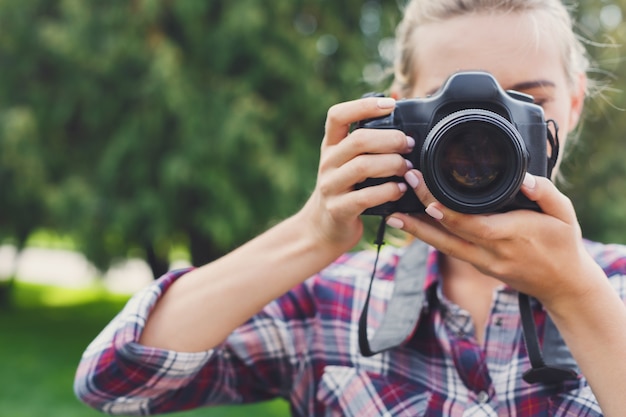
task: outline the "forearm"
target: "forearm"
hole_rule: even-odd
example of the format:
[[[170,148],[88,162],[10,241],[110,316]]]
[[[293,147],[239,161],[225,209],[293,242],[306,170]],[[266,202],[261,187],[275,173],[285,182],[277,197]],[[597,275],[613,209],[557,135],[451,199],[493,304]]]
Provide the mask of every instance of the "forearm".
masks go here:
[[[288,219],[222,258],[188,273],[173,284],[158,303],[148,319],[139,343],[149,346],[187,352],[196,352],[210,349],[222,342],[233,330],[263,308],[268,303],[328,265],[342,253],[344,248],[338,248],[320,243],[314,233],[309,232],[296,215]]]
[[[407,191],[404,183],[387,182],[376,186],[355,189],[355,185],[369,178],[381,178],[404,175],[408,168],[407,161],[400,155],[410,152],[415,147],[415,140],[399,130],[381,129],[375,133],[367,129],[358,129],[351,133],[351,128],[356,121],[389,115],[395,107],[395,99],[370,97],[364,99],[338,104],[330,108],[326,120],[316,187],[303,209],[295,215],[221,259],[193,271],[175,283],[158,303],[148,320],[141,342],[149,345],[185,351],[206,350],[219,344],[236,328],[250,318],[268,303],[329,264],[340,255],[354,246],[360,239],[363,227],[359,216],[365,209],[399,199]]]
[[[588,274],[593,274],[595,285],[584,296],[547,307],[552,318],[590,385],[606,417],[622,415],[626,405],[626,398],[623,394],[623,388],[626,384],[626,306],[598,266],[589,268]]]

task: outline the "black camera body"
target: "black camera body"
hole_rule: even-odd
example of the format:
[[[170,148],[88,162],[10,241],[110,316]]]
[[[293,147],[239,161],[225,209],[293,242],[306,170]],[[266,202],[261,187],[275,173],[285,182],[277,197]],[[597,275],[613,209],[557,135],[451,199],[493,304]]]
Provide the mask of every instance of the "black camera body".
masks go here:
[[[437,200],[455,211],[472,214],[525,209],[538,210],[538,206],[519,191],[526,172],[539,176],[548,177],[549,158],[547,154],[548,129],[542,108],[534,103],[531,96],[513,91],[504,91],[490,73],[474,71],[457,73],[451,76],[437,93],[427,98],[399,100],[393,112],[387,116],[359,121],[354,128],[396,129],[415,139],[416,145],[411,153],[404,155],[423,174],[426,185]],[[364,214],[381,215],[385,216],[395,212],[416,213],[424,210],[424,206],[410,189],[402,198],[365,210]],[[355,186],[358,189],[390,181],[401,182],[403,177],[369,178]]]

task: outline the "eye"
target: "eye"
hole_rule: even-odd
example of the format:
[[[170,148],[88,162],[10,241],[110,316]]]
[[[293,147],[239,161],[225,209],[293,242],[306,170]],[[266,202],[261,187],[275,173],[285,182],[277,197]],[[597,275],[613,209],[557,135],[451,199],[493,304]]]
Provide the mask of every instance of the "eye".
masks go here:
[[[532,96],[533,96],[534,102],[536,104],[542,107],[544,107],[554,100],[554,98],[552,94],[544,89],[539,90],[538,92],[536,88],[535,90],[526,92],[528,94]]]
[[[544,108],[550,104],[552,101],[553,103],[553,98],[549,97],[536,97],[535,99],[535,103],[543,108]]]

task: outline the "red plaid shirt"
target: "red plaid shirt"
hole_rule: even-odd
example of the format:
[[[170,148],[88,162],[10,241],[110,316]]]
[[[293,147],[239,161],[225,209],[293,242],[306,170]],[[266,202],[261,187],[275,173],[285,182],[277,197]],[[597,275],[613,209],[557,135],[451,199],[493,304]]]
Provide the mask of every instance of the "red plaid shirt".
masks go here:
[[[468,314],[444,298],[437,284],[439,280],[435,251],[430,254],[426,284],[429,294],[438,302],[424,305],[416,330],[402,345],[372,357],[363,357],[359,352],[357,328],[374,260],[374,252],[366,251],[344,255],[323,271],[268,305],[215,349],[200,353],[182,353],[146,347],[137,343],[150,310],[170,284],[187,271],[174,271],[132,298],[124,309],[89,346],[83,356],[76,375],[75,391],[82,401],[107,413],[145,415],[219,404],[245,403],[281,397],[290,402],[293,416],[524,416],[601,416],[602,412],[584,378],[555,385],[528,384],[520,377],[530,366],[523,340],[516,292],[504,287],[495,293],[483,347],[476,344],[472,322]],[[376,325],[383,313],[392,290],[394,272],[403,249],[388,247],[383,249],[370,305],[370,325]],[[587,243],[587,247],[621,296],[626,300],[626,246]],[[535,317],[540,335],[547,313],[535,303]]]

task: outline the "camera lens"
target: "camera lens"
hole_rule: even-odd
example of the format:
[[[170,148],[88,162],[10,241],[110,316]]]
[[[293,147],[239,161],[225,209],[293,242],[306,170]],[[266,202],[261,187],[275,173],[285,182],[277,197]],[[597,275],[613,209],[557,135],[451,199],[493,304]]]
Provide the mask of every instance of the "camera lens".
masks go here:
[[[422,149],[421,164],[426,184],[437,200],[454,210],[466,213],[480,213],[496,211],[512,199],[518,192],[526,170],[527,160],[527,152],[523,141],[515,127],[503,117],[488,110],[476,109],[467,109],[449,115],[436,124],[430,132]]]
[[[450,137],[442,151],[442,159],[439,163],[441,173],[446,176],[448,183],[458,192],[486,193],[490,191],[498,183],[506,169],[506,161],[504,157],[505,149],[501,132],[489,125],[475,123],[464,127],[456,132],[450,132]]]

